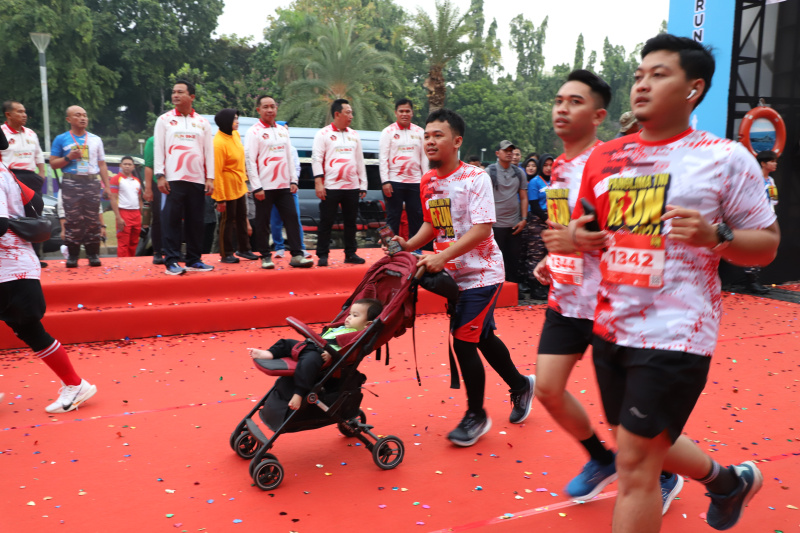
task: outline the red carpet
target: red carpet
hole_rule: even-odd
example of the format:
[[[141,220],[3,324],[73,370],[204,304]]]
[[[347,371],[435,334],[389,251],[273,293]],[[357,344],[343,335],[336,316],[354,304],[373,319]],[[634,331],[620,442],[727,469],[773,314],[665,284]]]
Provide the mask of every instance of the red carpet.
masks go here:
[[[307,323],[319,323],[332,320],[363,277],[369,266],[383,256],[381,249],[364,249],[358,251],[368,262],[364,265],[344,264],[342,250],[334,250],[330,256],[330,266],[325,268],[296,269],[288,266],[288,259],[275,259],[276,270],[262,270],[259,261],[243,261],[233,265],[219,263],[219,255],[207,255],[204,259],[216,269],[209,273],[189,272],[181,276],[166,276],[163,266],[155,266],[148,257],[122,258],[103,258],[103,267],[89,268],[82,259],[78,269],[66,269],[63,261],[53,261],[42,273],[42,284],[47,304],[47,313],[43,323],[46,329],[63,343],[87,342],[218,331],[225,331],[285,325],[285,316],[294,316]],[[444,299],[420,290],[418,314],[444,311]],[[7,327],[0,329],[0,349],[24,347]],[[516,284],[505,284],[498,306],[517,305]]]
[[[251,367],[244,348],[267,345],[280,336],[293,335],[287,328],[212,333],[70,346],[77,370],[99,387],[98,395],[77,412],[51,417],[42,410],[59,388],[49,370],[26,351],[0,351],[0,389],[7,394],[0,407],[0,508],[0,532],[15,532],[260,531],[300,532],[381,530],[390,532],[489,531],[495,532],[546,531],[573,533],[610,531],[615,483],[600,499],[579,506],[566,500],[562,488],[586,461],[582,452],[537,404],[525,425],[508,424],[508,391],[491,369],[487,369],[486,407],[494,421],[493,429],[472,448],[454,448],[444,438],[464,412],[464,390],[449,390],[445,317],[428,314],[417,319],[417,346],[423,387],[416,386],[410,334],[393,342],[390,366],[367,358],[361,368],[369,377],[363,407],[377,434],[398,436],[405,442],[406,458],[395,470],[380,471],[365,448],[340,435],[334,426],[280,437],[272,450],[287,471],[283,485],[268,494],[251,485],[246,463],[228,448],[229,433],[251,406],[250,399],[261,396],[273,381]],[[758,460],[766,482],[733,532],[796,532],[799,522],[800,436],[797,423],[799,349],[798,305],[737,295],[726,297],[723,333],[705,392],[686,430],[722,463]],[[497,310],[498,330],[523,373],[535,372],[534,360],[544,309],[523,307]],[[708,501],[700,484],[689,482],[664,519],[662,531],[688,533],[712,531],[701,518]],[[570,388],[585,405],[596,428],[604,428],[591,362],[588,358],[577,366]]]

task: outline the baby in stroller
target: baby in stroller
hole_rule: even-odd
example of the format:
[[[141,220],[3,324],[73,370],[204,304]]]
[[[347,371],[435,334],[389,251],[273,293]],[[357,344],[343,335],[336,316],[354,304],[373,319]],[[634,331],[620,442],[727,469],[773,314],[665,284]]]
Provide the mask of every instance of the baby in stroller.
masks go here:
[[[315,385],[319,372],[323,365],[329,361],[331,356],[328,352],[322,351],[312,343],[308,343],[299,354],[293,378],[294,384],[293,395],[287,406],[293,410],[299,409],[303,398]],[[383,304],[379,300],[372,298],[364,298],[355,301],[351,306],[342,326],[330,329],[322,334],[322,338],[329,341],[333,341],[340,335],[364,330],[379,316],[383,308]],[[250,355],[253,359],[267,359],[290,358],[294,347],[301,341],[293,339],[281,339],[267,350],[248,348]],[[334,349],[339,350],[339,346],[331,344]]]

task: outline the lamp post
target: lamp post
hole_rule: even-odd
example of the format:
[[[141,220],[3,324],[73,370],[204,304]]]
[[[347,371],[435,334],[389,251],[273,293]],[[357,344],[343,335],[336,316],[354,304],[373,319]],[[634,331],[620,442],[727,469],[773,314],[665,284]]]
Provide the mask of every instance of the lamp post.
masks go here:
[[[46,58],[45,51],[51,39],[51,35],[47,33],[29,33],[31,38],[39,53],[40,74],[42,98],[44,128],[45,140],[45,151],[49,153],[51,149],[50,129],[49,118],[49,104],[47,80]],[[45,192],[49,194],[54,190],[51,182],[52,176],[48,165],[46,169],[47,178],[45,185]]]
[[[484,148],[481,148],[481,163],[484,163],[485,159],[484,160],[486,150],[488,149]]]

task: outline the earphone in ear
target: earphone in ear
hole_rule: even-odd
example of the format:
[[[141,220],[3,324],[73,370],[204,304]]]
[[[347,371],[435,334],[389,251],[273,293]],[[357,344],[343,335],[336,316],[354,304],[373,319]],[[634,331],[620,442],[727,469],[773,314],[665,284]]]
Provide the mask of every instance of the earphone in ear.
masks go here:
[[[697,94],[697,90],[693,88],[689,94],[686,99],[688,100],[690,99]]]

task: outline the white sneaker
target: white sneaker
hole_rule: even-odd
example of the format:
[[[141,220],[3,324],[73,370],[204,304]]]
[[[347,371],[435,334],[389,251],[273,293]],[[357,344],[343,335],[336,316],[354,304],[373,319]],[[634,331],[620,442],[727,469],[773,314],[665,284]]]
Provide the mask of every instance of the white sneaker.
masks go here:
[[[285,250],[281,249],[280,250],[276,250],[273,255],[277,258],[283,258]]]
[[[65,413],[78,408],[84,402],[96,394],[97,390],[96,386],[88,383],[84,378],[79,385],[73,386],[64,385],[60,390],[60,394],[58,400],[45,408],[46,412],[51,413]]]

